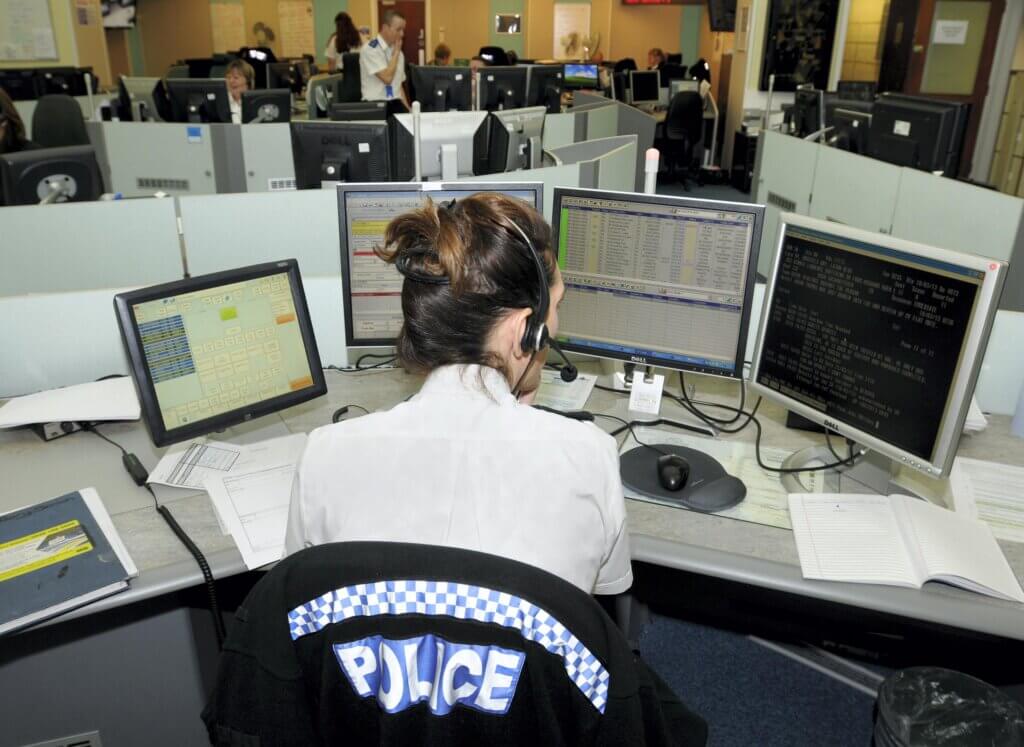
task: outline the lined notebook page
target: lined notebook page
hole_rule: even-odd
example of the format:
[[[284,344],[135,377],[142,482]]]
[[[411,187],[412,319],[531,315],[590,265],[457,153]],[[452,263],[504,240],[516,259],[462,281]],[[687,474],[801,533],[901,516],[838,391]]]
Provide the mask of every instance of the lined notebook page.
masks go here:
[[[888,497],[864,495],[842,495],[790,494],[788,498],[792,525],[804,578],[919,587],[923,580],[918,578]]]

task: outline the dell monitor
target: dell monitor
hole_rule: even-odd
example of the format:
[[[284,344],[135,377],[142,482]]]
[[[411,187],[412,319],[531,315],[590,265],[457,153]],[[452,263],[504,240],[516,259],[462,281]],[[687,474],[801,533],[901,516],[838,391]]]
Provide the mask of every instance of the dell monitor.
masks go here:
[[[483,67],[478,74],[478,109],[490,111],[521,108],[525,106],[528,68],[519,66]]]
[[[28,205],[90,201],[97,200],[104,191],[102,178],[93,146],[67,146],[54,148],[27,150],[14,153],[0,154],[0,205]]]
[[[630,87],[632,94],[631,103],[635,105],[656,105],[660,98],[660,72],[656,70],[645,71],[633,70],[630,74]]]
[[[162,446],[207,434],[326,395],[326,385],[296,260],[289,259],[186,279],[115,295],[114,305],[145,422],[155,445]]]
[[[173,120],[177,122],[200,123],[232,123],[226,83],[223,79],[177,79],[167,78],[166,84],[171,106]]]
[[[335,121],[386,121],[388,113],[388,101],[368,101],[366,102],[332,103],[330,107],[330,120]]]
[[[303,77],[302,68],[297,62],[274,62],[266,65],[266,85],[267,89],[286,88],[295,94],[301,93],[306,79]]]
[[[832,123],[833,129],[829,142],[836,147],[849,152],[860,155],[867,155],[869,147],[872,115],[868,113],[840,108],[834,110]]]
[[[896,165],[938,173],[953,177],[957,175],[961,150],[969,115],[969,105],[933,99],[890,94],[884,94],[876,100],[873,111],[870,152],[873,157]]]
[[[802,216],[782,214],[778,252],[768,278],[750,380],[757,393],[850,440],[869,452],[861,465],[838,468],[826,490],[889,493],[893,465],[905,465],[933,477],[944,477],[951,468],[1004,281],[1006,264]],[[796,452],[784,466],[798,468],[823,457],[828,464],[837,460],[824,450]]]
[[[414,100],[419,101],[423,112],[468,111],[472,110],[472,79],[471,68],[465,67],[422,66],[412,65],[410,80]]]
[[[290,121],[291,115],[291,91],[286,88],[243,91],[241,95],[242,115],[242,123],[250,124],[267,123],[286,123]]]
[[[335,89],[343,80],[343,74],[336,74],[316,78],[310,81],[306,90],[306,96],[308,115],[309,120],[327,118],[331,105],[335,98]]]
[[[566,63],[564,66],[564,84],[567,89],[595,89],[600,87],[599,78],[599,66],[596,64],[584,64]]]
[[[824,130],[825,126],[825,108],[823,91],[809,87],[797,89],[795,93],[793,112],[793,120],[794,134],[798,137],[806,138]]]
[[[534,65],[529,67],[526,107],[544,106],[549,113],[559,113],[561,109],[561,98],[564,86],[564,65]]]
[[[420,207],[428,197],[436,203],[461,199],[480,192],[498,192],[522,199],[540,212],[543,208],[543,183],[501,183],[467,182],[438,184],[436,189],[424,190],[422,184],[363,184],[343,185],[338,188],[340,240],[346,346],[351,347],[378,347],[394,345],[402,323],[401,293],[403,278],[396,268],[377,257],[373,248],[384,245],[384,229],[393,218]]]
[[[449,182],[459,177],[486,174],[488,165],[488,113],[484,111],[451,112],[429,112],[420,115],[420,176],[424,179],[443,179]],[[409,181],[415,177],[413,114],[396,114],[392,120],[393,175],[396,181]]]
[[[544,122],[547,113],[545,107],[528,107],[530,108],[512,109],[491,113],[488,152],[489,162],[488,173],[496,173],[526,169],[539,168],[542,163],[542,139]]]
[[[389,159],[388,126],[385,122],[307,122],[299,121],[290,123],[293,157],[297,189],[318,189],[326,182],[369,181],[387,181],[390,176]]]
[[[121,76],[118,86],[118,113],[121,121],[166,121],[172,118],[166,86],[162,79],[153,77],[137,77]]]
[[[559,311],[558,340],[564,350],[613,360],[741,380],[765,207],[758,205],[598,190],[555,188],[552,228],[558,243],[558,262],[566,290]],[[633,493],[655,501],[686,505],[688,487],[679,496],[661,487],[656,481],[658,452],[643,447],[623,455],[621,467],[623,481]],[[706,454],[666,444],[658,449],[686,457],[691,465],[690,486],[724,477],[724,469]],[[738,502],[744,494],[728,496]]]
[[[841,80],[837,84],[837,92],[840,97],[844,99],[858,100],[868,102],[874,101],[877,90],[877,84],[872,81],[863,81]]]

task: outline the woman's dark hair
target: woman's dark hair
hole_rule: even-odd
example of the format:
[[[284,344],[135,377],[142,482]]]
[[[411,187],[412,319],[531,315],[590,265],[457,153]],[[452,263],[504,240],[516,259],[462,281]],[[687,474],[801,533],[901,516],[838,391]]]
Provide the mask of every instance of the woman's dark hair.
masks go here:
[[[406,275],[402,290],[403,325],[396,342],[399,359],[408,372],[425,373],[448,364],[482,364],[509,374],[505,362],[485,349],[494,326],[510,311],[526,308],[536,309],[541,297],[541,279],[550,289],[555,275],[555,258],[551,245],[551,232],[542,215],[521,200],[497,193],[480,193],[441,207],[428,200],[426,206],[393,219],[385,231],[385,246],[375,249],[380,259],[397,264]],[[542,259],[546,277],[539,279],[537,265],[516,226],[522,229]],[[439,282],[426,281],[435,277]]]
[[[358,48],[361,44],[361,37],[349,14],[343,11],[337,14],[334,19],[335,25],[335,48],[338,53],[345,53]]]
[[[10,98],[4,89],[0,88],[0,118],[6,125],[3,140],[0,144],[0,153],[10,152],[20,150],[23,144],[27,141],[25,127],[21,117]]]

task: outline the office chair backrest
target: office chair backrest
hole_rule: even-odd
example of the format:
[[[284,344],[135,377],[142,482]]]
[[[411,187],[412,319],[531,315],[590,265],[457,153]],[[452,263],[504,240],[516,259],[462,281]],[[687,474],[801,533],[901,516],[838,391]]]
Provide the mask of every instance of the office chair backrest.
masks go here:
[[[221,655],[216,686],[202,715],[214,745],[261,744],[613,744],[678,743],[681,734],[703,744],[707,727],[679,703],[635,655],[619,629],[587,593],[544,571],[507,559],[466,550],[397,543],[357,542],[316,546],[285,559],[256,584],[238,612]]]
[[[632,70],[637,70],[638,68],[636,61],[632,58],[624,58],[617,61],[614,66],[613,72],[628,72]]]
[[[336,85],[335,98],[335,103],[350,103],[362,101],[360,73],[359,56],[358,52],[342,54],[342,73],[343,77],[340,83]]]
[[[77,101],[67,94],[52,94],[41,97],[38,101],[32,117],[32,140],[42,147],[56,147],[88,145],[90,141],[86,130],[83,113]]]
[[[665,130],[667,139],[687,139],[692,146],[701,139],[703,120],[703,101],[699,93],[691,91],[680,91],[671,99],[665,121]]]

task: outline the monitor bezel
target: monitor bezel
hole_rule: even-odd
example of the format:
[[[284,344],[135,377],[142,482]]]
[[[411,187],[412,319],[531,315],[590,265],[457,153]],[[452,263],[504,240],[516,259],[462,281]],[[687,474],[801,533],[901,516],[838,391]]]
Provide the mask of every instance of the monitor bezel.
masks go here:
[[[297,261],[292,258],[174,281],[116,295],[114,299],[114,307],[142,410],[142,417],[155,445],[161,447],[223,429],[306,402],[328,392]],[[225,284],[243,282],[276,274],[288,274],[291,285],[297,320],[305,348],[313,386],[239,408],[169,430],[165,427],[155,389],[146,365],[141,337],[132,310],[134,305],[176,295],[204,290]]]
[[[752,309],[759,252],[766,208],[760,204],[712,200],[704,200],[695,198],[606,190],[555,187],[552,208],[552,234],[556,243],[560,234],[560,207],[563,197],[597,198],[630,201],[640,204],[677,206],[695,209],[715,209],[754,214],[750,251],[748,256],[737,343],[732,371],[727,372],[721,369],[685,364],[673,360],[652,356],[601,350],[597,351],[588,345],[575,343],[564,339],[561,328],[556,336],[562,349],[592,357],[663,368],[672,370],[737,380],[743,378],[743,368]]]
[[[1006,263],[994,259],[959,253],[883,234],[877,234],[840,224],[784,212],[780,217],[773,262],[768,276],[756,341],[753,349],[749,385],[754,392],[836,433],[889,458],[895,463],[905,464],[933,477],[946,477],[951,467],[982,363],[982,356],[995,316],[1006,272]],[[948,398],[930,454],[927,458],[904,450],[850,424],[827,415],[791,397],[758,383],[765,335],[775,290],[775,281],[781,265],[783,243],[789,226],[800,228],[918,256],[924,259],[949,263],[985,273],[985,279],[980,287]]]
[[[393,182],[345,183],[337,185],[339,228],[339,249],[341,262],[342,294],[345,334],[345,346],[350,349],[373,348],[394,348],[397,338],[355,339],[353,323],[351,284],[351,270],[348,256],[346,199],[347,193],[368,191],[397,192],[419,191],[428,195],[432,192],[444,192],[462,190],[476,192],[535,191],[537,211],[543,215],[544,183],[539,181],[509,182],[456,181],[452,182]]]

